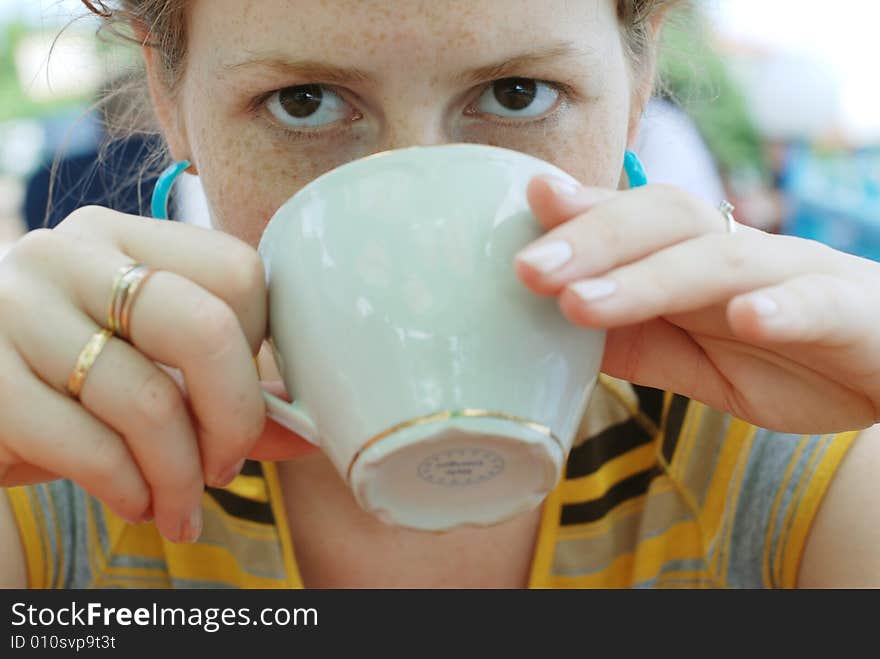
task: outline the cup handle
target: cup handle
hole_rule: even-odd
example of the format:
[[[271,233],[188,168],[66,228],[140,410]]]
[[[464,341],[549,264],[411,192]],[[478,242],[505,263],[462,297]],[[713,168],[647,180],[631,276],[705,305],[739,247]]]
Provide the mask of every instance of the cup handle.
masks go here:
[[[278,424],[299,435],[314,445],[320,447],[319,433],[312,419],[300,401],[287,402],[264,390],[263,395],[267,408],[267,416]]]

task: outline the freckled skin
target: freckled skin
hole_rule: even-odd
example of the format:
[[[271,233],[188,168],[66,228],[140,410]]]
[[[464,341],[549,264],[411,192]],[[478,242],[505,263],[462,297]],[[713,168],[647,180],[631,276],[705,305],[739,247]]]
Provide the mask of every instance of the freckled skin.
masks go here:
[[[527,152],[555,163],[585,183],[616,187],[628,130],[642,90],[631,90],[612,0],[569,2],[562,0],[465,0],[386,2],[351,0],[264,0],[257,5],[230,0],[194,0],[189,13],[188,69],[175,106],[181,120],[180,150],[194,161],[202,180],[216,226],[256,246],[263,228],[275,209],[304,184],[339,164],[374,152],[408,145],[462,141],[492,144]],[[268,128],[268,115],[256,119],[229,107],[246,94],[217,85],[218,69],[225,63],[240,60],[255,49],[267,49],[297,59],[329,61],[338,66],[357,66],[374,74],[378,83],[353,90],[370,105],[363,118],[346,130],[312,140],[286,140]],[[460,97],[475,90],[450,81],[455,73],[564,40],[596,50],[596,54],[521,73],[578,86],[589,99],[567,108],[556,121],[544,127],[518,128],[471,120],[463,115]],[[284,79],[283,75],[252,94],[310,81]]]
[[[617,188],[623,156],[648,90],[632,88],[613,0],[342,0],[193,0],[188,11],[189,44],[186,74],[176,95],[157,97],[173,118],[164,128],[176,158],[191,158],[202,178],[215,226],[256,246],[263,229],[275,210],[302,186],[335,166],[378,151],[420,144],[479,142],[523,151],[556,164],[586,184]],[[438,535],[387,528],[360,510],[322,452],[279,466],[300,569],[307,586],[522,586],[526,582],[540,510],[490,529],[469,529]],[[295,60],[308,60],[364,70],[375,79],[342,91],[346,101],[363,116],[306,139],[289,136],[265,113],[246,110],[253,98],[289,86],[319,82],[280,74],[228,75],[222,68],[264,50]],[[555,45],[567,41],[588,52],[516,71],[513,75],[569,85],[577,94],[546,122],[510,124],[485,116],[467,116],[464,111],[490,83],[462,83],[455,77],[468,70]]]

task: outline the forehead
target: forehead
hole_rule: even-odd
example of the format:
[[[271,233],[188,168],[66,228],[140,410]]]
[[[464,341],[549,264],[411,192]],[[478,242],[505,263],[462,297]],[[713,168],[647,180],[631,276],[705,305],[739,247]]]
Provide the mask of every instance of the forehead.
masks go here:
[[[305,59],[336,59],[350,61],[354,58],[376,67],[391,66],[399,68],[403,62],[443,64],[450,67],[471,65],[474,60],[512,51],[546,48],[547,44],[569,42],[600,59],[607,50],[619,44],[614,0],[260,0],[254,3],[235,0],[193,0],[189,16],[190,52],[195,56],[210,57],[223,65],[259,50],[284,51]]]

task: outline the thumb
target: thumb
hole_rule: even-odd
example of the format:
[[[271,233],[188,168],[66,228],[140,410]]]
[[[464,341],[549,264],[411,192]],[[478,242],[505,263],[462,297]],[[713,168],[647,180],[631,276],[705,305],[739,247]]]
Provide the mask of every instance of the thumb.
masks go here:
[[[251,460],[283,461],[306,455],[315,452],[318,448],[303,438],[273,421],[267,417],[262,434],[246,456]],[[178,370],[159,363],[156,364],[172,378],[178,386],[188,406],[189,400],[186,386],[182,373]],[[263,389],[289,402],[290,398],[281,381],[260,381]]]
[[[267,418],[263,433],[249,453],[247,457],[252,460],[267,461],[285,461],[311,454],[319,450],[317,447],[298,435]]]
[[[248,454],[248,458],[253,460],[284,461],[307,455],[319,450],[315,445],[267,417],[264,429],[262,434]],[[285,400],[291,400],[281,381],[262,381],[261,385],[263,389]]]

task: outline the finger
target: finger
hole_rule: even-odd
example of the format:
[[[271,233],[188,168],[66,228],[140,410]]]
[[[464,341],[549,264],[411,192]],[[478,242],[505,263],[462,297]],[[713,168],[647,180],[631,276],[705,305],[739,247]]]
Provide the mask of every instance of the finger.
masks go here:
[[[199,537],[202,527],[201,497],[204,489],[204,480],[198,439],[182,396],[174,382],[145,356],[123,341],[112,339],[89,373],[80,397],[83,407],[122,434],[150,487],[152,495],[152,508],[159,531],[172,542],[193,542]]]
[[[704,234],[727,231],[722,216],[717,210],[671,186],[648,186],[631,191],[618,193],[557,227],[521,251],[515,259],[516,272],[522,281],[537,294],[556,296],[565,285],[575,280],[592,276],[645,257],[664,248]]]
[[[802,409],[797,428],[788,430],[796,433],[835,432],[851,426],[853,419],[862,419],[865,426],[876,421],[876,410],[867,397],[854,396],[852,376],[836,384],[827,377],[828,368],[814,370],[793,360],[781,368],[779,354],[723,338],[707,336],[695,338],[686,331],[662,318],[637,325],[608,330],[602,372],[634,383],[674,392],[740,418],[749,419],[756,425],[766,428],[778,428],[784,425],[780,411],[803,407],[803,400],[821,390],[828,401],[830,410],[847,410],[844,414],[828,414],[828,410]],[[767,390],[766,383],[772,380],[780,385]],[[832,372],[840,372],[840,354]],[[870,381],[876,383],[876,367]]]
[[[198,440],[182,396],[174,382],[152,362],[126,342],[111,337],[89,370],[80,395],[80,402],[85,409],[122,436],[151,489],[153,510],[159,531],[174,542],[191,541],[198,537],[201,527],[201,497],[204,487]],[[45,298],[40,317],[24,316],[12,334],[16,347],[33,372],[60,393],[65,393],[67,382],[82,348],[99,328],[93,321],[61,300],[54,302],[51,297]]]
[[[865,289],[846,279],[831,275],[811,273],[793,278],[780,284],[758,289],[732,299],[727,308],[727,316],[731,329],[741,337],[759,342],[807,343],[833,348],[850,348],[864,345],[876,334],[877,314],[868,320],[865,311],[874,308]],[[880,339],[874,339],[873,343],[880,344]]]
[[[285,461],[311,454],[319,450],[314,444],[286,428],[267,418],[263,433],[248,455],[249,459],[276,461]],[[264,382],[260,383],[263,389],[285,400],[290,400],[282,382],[278,381]]]
[[[268,419],[263,433],[258,441],[248,454],[248,459],[278,462],[290,460],[309,455],[316,452],[320,449],[303,438],[271,420]]]
[[[249,452],[247,458],[253,460],[284,461],[307,455],[320,449],[304,438],[271,420],[267,417],[263,431],[259,438]],[[290,400],[282,381],[261,381],[260,384],[263,389],[285,400]],[[159,365],[161,369],[172,378],[177,385],[185,399],[189,399],[182,373],[177,370]]]
[[[133,523],[143,521],[150,506],[149,488],[121,437],[67,396],[61,394],[32,374],[27,365],[11,346],[0,345],[0,418],[4,419],[0,432],[0,443],[8,452],[5,460],[14,460],[4,478],[14,477],[21,465],[34,465],[47,472],[75,481],[88,492],[105,503],[119,516]]]
[[[743,228],[734,235],[720,234],[705,235],[664,249],[638,261],[612,270],[601,277],[572,282],[563,291],[559,298],[560,309],[575,324],[591,327],[614,327],[641,322],[655,317],[684,313],[727,302],[730,297],[812,271],[821,271],[832,268],[831,251],[817,243],[787,236],[772,236],[754,229]]]
[[[191,282],[172,273],[159,272],[144,283],[132,310],[131,335],[133,344],[154,360],[177,368],[183,373],[191,407],[197,420],[206,483],[217,486],[225,484],[228,474],[236,469],[262,432],[265,419],[265,409],[250,349],[232,310],[222,301]]]
[[[609,189],[583,186],[576,182],[554,176],[542,175],[532,179],[527,188],[527,198],[531,208],[543,228],[548,231],[582,213],[586,212],[598,204],[612,199],[618,195],[618,191]]]
[[[189,279],[170,271],[159,271],[142,283],[132,304],[130,330],[132,343],[152,360],[178,368],[184,373],[197,426],[205,479],[208,484],[220,485],[242,460],[260,435],[265,421],[265,409],[250,348],[236,314],[224,301]],[[45,261],[50,254],[57,269],[55,283],[78,302],[96,324],[107,325],[107,310],[114,278],[119,268],[129,261],[125,255],[101,244],[92,244],[47,231],[39,241],[31,240],[27,250],[31,252],[32,262]]]
[[[686,331],[663,319],[655,319],[645,323],[608,330],[601,370],[608,375],[636,384],[676,392],[689,398],[701,401],[718,409],[726,409],[730,398],[730,385],[708,358],[701,346],[693,340]]]
[[[134,261],[172,272],[192,281],[226,302],[235,313],[255,355],[265,334],[267,318],[267,303],[264,271],[262,261],[254,248],[230,234],[187,224],[126,215],[98,207],[86,207],[75,212],[56,227],[54,231],[81,239],[84,243],[111,247],[126,254]],[[97,289],[103,295],[107,289]]]
[[[9,487],[26,486],[30,485],[50,482],[61,478],[59,475],[37,466],[26,463],[11,465],[6,468],[0,467],[0,487]],[[4,461],[0,459],[0,464]]]

